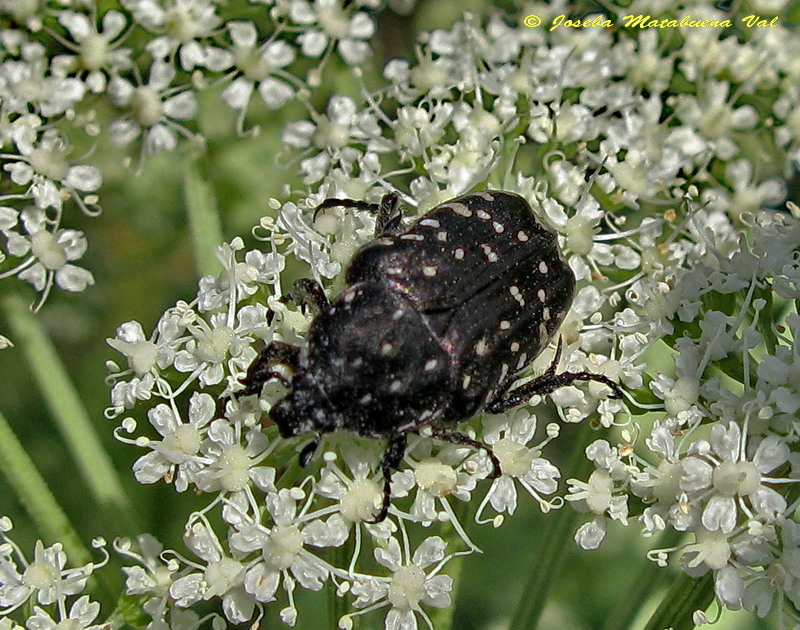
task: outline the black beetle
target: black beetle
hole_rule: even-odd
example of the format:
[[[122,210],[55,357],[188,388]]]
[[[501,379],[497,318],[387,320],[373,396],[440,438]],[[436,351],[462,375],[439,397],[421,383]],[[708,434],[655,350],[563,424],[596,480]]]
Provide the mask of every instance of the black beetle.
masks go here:
[[[498,413],[578,380],[597,381],[608,385],[616,398],[622,396],[619,387],[605,376],[584,372],[555,373],[561,350],[560,340],[555,358],[546,373],[514,388],[521,371],[542,352],[558,330],[574,298],[575,278],[558,247],[556,234],[541,224],[527,202],[517,194],[494,190],[473,193],[442,203],[405,229],[398,195],[389,192],[379,205],[344,199],[326,199],[316,210],[339,206],[368,210],[376,215],[375,239],[356,251],[346,272],[346,288],[330,303],[320,285],[309,279],[297,281],[290,296],[316,312],[303,349],[276,340],[265,347],[249,368],[237,396],[258,394],[266,380],[280,379],[290,391],[272,407],[270,415],[285,438],[311,432],[317,435],[300,453],[301,464],[307,464],[323,434],[341,429],[366,437],[389,440],[381,464],[384,480],[383,504],[374,521],[381,522],[389,511],[391,478],[404,456],[408,434],[430,425],[433,437],[487,451],[493,464],[493,478],[501,474],[499,461],[489,447],[451,428],[480,411]],[[285,364],[293,371],[289,378],[274,368]]]

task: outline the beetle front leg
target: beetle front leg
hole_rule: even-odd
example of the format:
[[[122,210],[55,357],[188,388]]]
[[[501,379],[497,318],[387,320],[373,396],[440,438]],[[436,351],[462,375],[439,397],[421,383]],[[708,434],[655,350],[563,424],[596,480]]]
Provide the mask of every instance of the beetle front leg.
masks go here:
[[[315,220],[319,212],[324,209],[336,207],[353,208],[367,211],[375,215],[376,219],[374,234],[375,238],[385,235],[390,235],[402,231],[403,225],[402,205],[398,194],[391,192],[385,194],[379,204],[349,199],[340,199],[330,198],[323,201],[314,211],[313,219]]]
[[[288,387],[289,383],[285,376],[274,369],[277,365],[285,365],[296,371],[298,367],[300,348],[280,341],[273,341],[263,348],[257,358],[252,362],[248,368],[246,376],[238,380],[244,385],[243,389],[232,394],[236,398],[260,393],[261,389],[266,382],[273,379],[279,380],[284,386]]]
[[[381,507],[379,513],[374,519],[365,521],[366,523],[375,524],[382,522],[387,517],[389,508],[391,503],[391,479],[394,471],[398,470],[406,449],[407,443],[407,437],[405,433],[399,433],[390,437],[385,451],[381,461],[381,467],[384,479],[383,498]]]

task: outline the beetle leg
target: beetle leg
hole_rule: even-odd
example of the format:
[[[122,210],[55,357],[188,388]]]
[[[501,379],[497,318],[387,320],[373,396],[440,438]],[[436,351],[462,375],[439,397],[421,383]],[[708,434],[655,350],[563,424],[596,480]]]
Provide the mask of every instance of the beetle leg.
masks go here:
[[[320,211],[330,208],[340,207],[347,208],[353,208],[370,212],[373,214],[377,214],[380,205],[363,201],[350,199],[329,198],[322,201],[315,209],[312,218],[315,221]]]
[[[489,413],[500,413],[525,402],[535,395],[544,395],[566,386],[570,385],[576,381],[596,381],[606,385],[613,391],[612,398],[622,398],[623,393],[620,387],[606,376],[589,372],[564,372],[556,375],[555,370],[560,357],[561,341],[559,341],[559,347],[555,359],[545,373],[508,393],[507,389],[501,395],[496,397],[486,405],[485,411]]]
[[[493,466],[493,471],[488,478],[494,479],[501,476],[502,472],[499,460],[491,448],[461,432],[440,429],[432,427],[432,437],[451,443],[458,445],[467,445],[472,447],[477,450],[483,451],[487,454],[491,461]]]
[[[365,521],[366,523],[375,524],[382,522],[387,516],[391,501],[391,478],[394,471],[398,470],[406,449],[407,443],[407,437],[405,433],[397,433],[390,437],[385,451],[381,461],[381,467],[384,479],[383,498],[381,507],[379,512],[374,519]]]
[[[280,298],[280,301],[284,304],[291,300],[298,304],[302,309],[309,308],[313,316],[317,315],[328,307],[330,303],[322,287],[316,280],[308,278],[294,280],[293,286],[289,294]]]
[[[399,195],[391,192],[385,194],[379,204],[349,199],[336,199],[332,198],[324,200],[314,211],[313,217],[315,221],[321,210],[336,207],[353,208],[367,211],[375,215],[376,219],[374,237],[378,237],[384,235],[398,233],[402,228],[402,208]]]
[[[485,408],[490,413],[494,413],[488,410],[501,404],[505,395],[517,379],[516,375],[512,375],[498,387],[491,401],[488,402]],[[545,373],[538,378],[553,377],[555,374],[562,354],[563,344],[563,338],[559,337],[558,345],[554,357]]]
[[[238,379],[245,387],[232,395],[236,398],[260,393],[262,386],[271,379],[278,379],[283,385],[288,387],[289,383],[284,375],[273,369],[277,365],[286,365],[296,371],[298,367],[300,348],[280,341],[273,341],[264,347],[257,358],[252,362],[248,369],[245,377]]]

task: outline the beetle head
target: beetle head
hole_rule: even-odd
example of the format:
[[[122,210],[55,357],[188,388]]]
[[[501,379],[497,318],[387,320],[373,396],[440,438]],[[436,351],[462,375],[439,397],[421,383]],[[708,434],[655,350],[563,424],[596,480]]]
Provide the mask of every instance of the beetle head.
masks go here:
[[[271,418],[277,425],[282,437],[288,438],[310,432],[324,433],[332,431],[336,428],[332,411],[328,403],[327,397],[316,382],[308,373],[300,372],[293,379],[291,388],[287,395],[275,404],[269,414]]]

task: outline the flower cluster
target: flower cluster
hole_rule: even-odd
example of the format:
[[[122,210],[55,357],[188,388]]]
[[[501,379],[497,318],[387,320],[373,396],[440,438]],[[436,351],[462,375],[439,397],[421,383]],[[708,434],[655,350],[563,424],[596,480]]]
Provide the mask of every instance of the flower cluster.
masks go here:
[[[65,626],[98,630],[105,625],[94,623],[100,612],[100,604],[90,600],[89,596],[81,594],[94,571],[103,567],[109,558],[105,550],[105,541],[98,539],[92,543],[94,547],[103,551],[105,557],[101,563],[88,563],[82,567],[67,568],[67,555],[59,542],[47,548],[37,540],[32,561],[28,561],[22,551],[8,536],[12,528],[11,519],[0,516],[0,566],[2,570],[0,580],[0,613],[4,616],[25,605],[32,604],[32,613],[27,621],[28,627],[50,627]],[[14,629],[13,621],[6,617],[9,625],[0,620],[0,627]]]
[[[138,146],[140,164],[148,155],[175,150],[183,140],[202,146],[205,140],[196,123],[199,93],[223,82],[222,102],[239,114],[238,129],[241,135],[255,93],[266,108],[274,111],[293,99],[308,100],[311,87],[318,85],[330,57],[336,52],[347,64],[360,65],[368,58],[375,24],[363,7],[338,0],[280,0],[258,21],[227,17],[217,0],[121,0],[121,6],[102,12],[97,2],[22,3],[0,2],[0,145],[0,161],[5,184],[0,195],[0,279],[14,276],[31,284],[39,294],[36,309],[45,301],[54,284],[64,291],[79,292],[95,282],[91,272],[76,265],[88,247],[83,232],[63,227],[64,210],[74,205],[91,217],[100,213],[98,191],[103,180],[100,168],[86,164],[97,137],[104,134],[125,153]]]
[[[60,86],[10,117],[18,181],[29,185],[23,196],[86,198],[97,178],[85,167],[67,167],[68,145],[49,129],[25,127],[46,110],[67,119],[85,92],[103,92],[125,113],[112,124],[112,137],[122,146],[139,140],[143,153],[174,149],[179,138],[200,139],[190,123],[196,112],[195,92],[205,77],[224,77],[223,101],[240,113],[240,129],[256,91],[270,109],[299,98],[309,113],[283,127],[282,142],[312,192],[269,204],[273,211],[253,232],[262,247],[249,250],[241,237],[217,248],[222,272],[201,278],[196,296],[167,310],[149,333],[135,320],[121,325],[109,343],[124,359],[108,363],[111,400],[106,417],[119,420],[117,438],[144,451],[132,469],[140,484],[166,483],[201,496],[202,506],[187,517],[184,539],[192,557],[183,557],[143,538],[140,553],[118,546],[142,567],[128,570],[127,593],[147,596],[146,612],[159,624],[204,600],[217,600],[228,623],[258,622],[273,605],[287,626],[297,622],[296,589],[330,589],[350,608],[337,619],[341,629],[352,628],[357,617],[384,608],[386,629],[411,630],[451,603],[452,581],[445,573],[449,560],[479,551],[469,534],[474,525],[502,526],[528,496],[545,512],[562,508],[588,514],[574,538],[582,549],[598,548],[612,523],[639,523],[645,538],[670,529],[688,536],[689,543],[649,552],[660,565],[676,554],[688,575],[713,574],[716,600],[729,609],[747,608],[762,616],[800,604],[795,482],[800,480],[797,440],[800,433],[800,312],[800,211],[778,212],[800,153],[799,38],[783,25],[761,30],[687,29],[676,44],[653,30],[531,29],[517,17],[490,11],[484,21],[470,17],[421,38],[415,59],[392,59],[373,88],[363,68],[373,25],[359,2],[284,0],[269,3],[275,30],[267,34],[248,21],[223,21],[216,3],[125,0],[125,13],[106,15],[100,28],[73,11],[55,12],[77,46],[59,65],[28,49],[28,33],[5,55],[32,76],[60,78]],[[624,399],[610,399],[601,383],[573,384],[503,415],[485,415],[461,427],[469,437],[490,447],[503,472],[494,480],[488,454],[464,445],[440,444],[424,429],[412,438],[393,481],[388,519],[373,523],[382,501],[381,442],[342,435],[325,436],[323,452],[302,469],[296,460],[304,439],[282,440],[268,420],[270,409],[287,391],[278,377],[257,396],[234,397],[260,343],[279,341],[300,346],[314,315],[290,300],[287,261],[304,263],[309,275],[333,291],[355,249],[373,238],[374,217],[350,207],[313,211],[326,197],[374,201],[393,191],[418,215],[451,198],[483,187],[516,191],[553,230],[578,281],[578,291],[559,333],[565,347],[558,370],[603,374],[626,390]],[[81,234],[60,228],[60,207],[36,201],[37,210],[0,209],[0,227],[25,259],[13,272],[44,287],[87,285],[91,278],[70,263],[86,248]],[[541,418],[606,430],[585,449],[594,470],[586,479],[569,479],[554,461],[561,425]],[[360,96],[332,94],[320,110],[308,99],[333,53],[350,65]],[[151,66],[134,72],[122,34],[128,21],[150,35]],[[548,368],[556,348],[549,348],[518,375],[521,382]],[[674,11],[700,11],[710,20],[728,15],[703,3],[685,2]],[[569,12],[558,2],[526,8],[542,16]],[[320,60],[301,77],[293,69],[301,57]],[[467,501],[478,505],[474,519],[462,517]],[[36,34],[34,16],[16,17]],[[634,2],[628,11],[646,13],[647,2]],[[60,155],[59,170],[41,156]],[[648,367],[658,355],[660,372]]]

